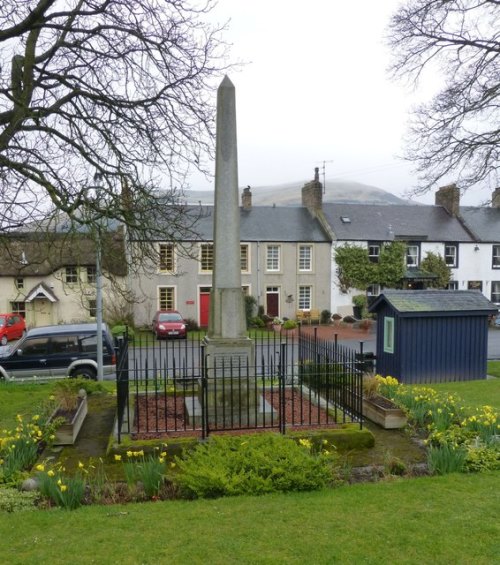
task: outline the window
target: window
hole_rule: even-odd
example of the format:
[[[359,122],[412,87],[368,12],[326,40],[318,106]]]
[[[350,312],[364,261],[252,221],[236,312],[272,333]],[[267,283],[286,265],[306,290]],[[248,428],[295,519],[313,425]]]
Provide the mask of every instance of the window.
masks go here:
[[[78,271],[76,267],[72,266],[70,267],[66,267],[65,270],[65,282],[68,284],[73,284],[78,283]]]
[[[468,290],[475,290],[482,291],[483,285],[482,286],[482,281],[468,281]]]
[[[241,244],[240,248],[241,264],[241,271],[244,272],[248,272],[250,271],[249,264],[249,245],[247,244]]]
[[[310,310],[312,305],[312,286],[299,286],[298,299],[298,306],[299,310]]]
[[[24,302],[19,302],[13,301],[15,302],[11,302],[11,309],[12,313],[14,313],[18,314],[24,318],[26,318],[26,303]]]
[[[20,277],[15,279],[15,285],[17,289],[23,289],[24,287],[24,278],[23,278]]]
[[[368,256],[370,261],[376,263],[378,263],[380,254],[380,244],[376,243],[373,243],[369,242],[368,245]]]
[[[48,355],[48,337],[42,338],[35,338],[29,339],[25,341],[22,347],[22,351],[23,355]]]
[[[200,249],[200,267],[201,271],[210,272],[213,270],[214,257],[213,248],[213,244],[201,244]]]
[[[367,296],[379,296],[381,292],[381,288],[379,284],[373,284],[368,286],[366,292]]]
[[[92,266],[88,266],[86,269],[87,281],[87,283],[91,284],[95,284],[97,279],[96,276],[96,267]]]
[[[492,268],[500,268],[500,245],[493,245],[492,248]]]
[[[298,265],[299,271],[312,271],[312,245],[299,245],[299,258]]]
[[[458,246],[455,244],[446,244],[445,247],[444,256],[445,262],[448,267],[457,267],[458,263]]]
[[[267,250],[266,267],[267,271],[280,271],[280,245],[268,245]]]
[[[395,326],[393,317],[385,317],[384,320],[384,352],[390,353],[394,353],[394,330]]]
[[[242,285],[242,292],[244,296],[250,296],[250,286],[248,285]]]
[[[491,302],[498,304],[500,304],[500,281],[492,281],[491,284]]]
[[[174,244],[170,243],[161,243],[159,246],[159,268],[160,272],[175,272],[175,249]]]
[[[419,263],[419,246],[417,245],[408,245],[407,248],[406,257],[406,261],[407,267],[418,267]]]
[[[159,310],[171,310],[175,309],[175,287],[159,287]]]
[[[449,281],[448,286],[447,284],[447,289],[450,290],[458,290],[458,281]]]
[[[97,316],[97,303],[95,299],[89,299],[87,305],[87,309],[91,318],[96,318]]]

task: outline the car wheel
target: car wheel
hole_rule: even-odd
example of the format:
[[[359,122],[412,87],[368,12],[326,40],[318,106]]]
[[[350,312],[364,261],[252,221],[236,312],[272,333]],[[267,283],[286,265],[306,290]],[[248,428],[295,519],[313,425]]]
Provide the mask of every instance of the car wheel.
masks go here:
[[[8,344],[8,339],[6,335],[2,336],[2,337],[0,341],[1,345],[4,346]]]
[[[97,380],[97,377],[96,372],[93,368],[89,367],[83,367],[75,369],[71,375],[72,378],[81,378],[91,380]]]

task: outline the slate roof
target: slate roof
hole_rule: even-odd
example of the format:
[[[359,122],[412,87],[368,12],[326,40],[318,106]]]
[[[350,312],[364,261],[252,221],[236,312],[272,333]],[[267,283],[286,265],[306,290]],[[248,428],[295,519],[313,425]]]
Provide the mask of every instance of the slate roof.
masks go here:
[[[376,311],[383,302],[388,302],[398,313],[418,313],[441,312],[445,313],[456,312],[461,312],[476,313],[481,312],[487,314],[496,313],[499,309],[493,304],[479,291],[465,290],[461,291],[441,290],[424,290],[420,291],[402,290],[393,290],[389,289],[383,291],[370,307],[369,311]]]
[[[500,243],[500,208],[474,207],[460,207],[460,214],[465,225],[477,238],[479,241]]]
[[[457,218],[451,217],[443,207],[431,205],[378,205],[358,204],[324,203],[322,209],[338,240],[389,241],[392,237],[390,231],[395,239],[410,239],[424,241],[455,242],[470,242],[474,240]],[[348,218],[350,222],[342,221],[342,218]]]
[[[244,242],[260,241],[265,242],[322,242],[329,243],[331,240],[322,228],[318,220],[312,217],[305,207],[271,206],[256,206],[246,210],[240,207],[240,240]],[[213,234],[214,210],[213,206],[203,206],[199,217],[192,228],[197,236],[192,239],[199,241],[213,241]],[[193,208],[193,212],[200,211],[199,207]]]

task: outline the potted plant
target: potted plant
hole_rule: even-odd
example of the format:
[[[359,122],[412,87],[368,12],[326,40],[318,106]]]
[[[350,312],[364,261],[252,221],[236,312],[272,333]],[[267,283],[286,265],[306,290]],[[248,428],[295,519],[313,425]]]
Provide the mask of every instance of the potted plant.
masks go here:
[[[395,429],[404,427],[407,423],[407,417],[404,411],[393,402],[380,393],[380,377],[376,375],[364,376],[363,383],[363,415],[367,418],[385,429]]]
[[[88,411],[87,398],[87,394],[77,379],[67,379],[57,382],[54,388],[54,398],[56,407],[50,419],[59,423],[55,433],[54,445],[72,445],[75,441]]]
[[[272,322],[272,327],[274,331],[281,331],[281,328],[283,324],[283,320],[281,318],[277,317],[275,317]]]
[[[285,320],[282,326],[283,331],[285,331],[285,333],[289,333],[294,334],[296,329],[298,325],[296,321],[292,319],[289,319]]]

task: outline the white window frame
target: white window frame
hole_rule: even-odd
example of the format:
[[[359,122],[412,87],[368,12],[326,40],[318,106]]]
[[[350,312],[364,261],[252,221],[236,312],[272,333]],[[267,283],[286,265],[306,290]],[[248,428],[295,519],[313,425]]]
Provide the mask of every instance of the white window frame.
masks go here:
[[[492,268],[495,269],[500,269],[500,245],[496,244],[493,244],[495,245],[492,245]]]
[[[87,266],[86,269],[86,275],[87,283],[90,284],[95,284],[97,280],[97,271],[95,266]]]
[[[69,285],[78,284],[79,280],[79,274],[78,267],[74,266],[67,266],[65,267],[64,276],[64,282]]]
[[[214,243],[201,243],[199,249],[199,268],[201,273],[210,273],[213,271],[214,259]],[[208,261],[210,258],[211,267],[207,269],[203,266],[204,261]],[[211,258],[210,256],[209,250],[211,250]],[[204,258],[204,253],[206,255]]]
[[[383,348],[385,353],[394,353],[394,347],[395,325],[395,321],[393,317],[385,316],[384,321]]]
[[[379,243],[373,242],[369,242],[368,245],[368,257],[370,261],[374,263],[378,263],[379,261],[381,248],[381,244]]]
[[[277,244],[271,244],[266,246],[266,271],[271,272],[281,272],[281,246]]]
[[[158,273],[174,273],[176,270],[176,247],[174,243],[165,242],[159,244],[158,251],[159,254],[158,259]],[[170,263],[171,268],[168,268],[168,263]]]
[[[304,311],[310,311],[312,308],[313,286],[309,285],[299,285],[297,294],[298,300],[298,309]]]
[[[451,268],[456,268],[458,264],[458,244],[445,244],[444,249],[444,259],[447,266]]]
[[[412,267],[418,267],[419,265],[419,261],[420,249],[419,245],[415,244],[409,244],[407,245],[406,254],[406,263],[407,267],[411,268]],[[414,258],[414,262],[410,262],[410,258]],[[412,253],[409,251],[411,250],[415,251]]]
[[[176,310],[176,301],[177,295],[176,286],[168,285],[164,286],[159,286],[157,292],[158,310]],[[173,295],[170,298],[166,295],[170,293]],[[165,297],[161,295],[165,293]]]
[[[251,273],[250,264],[250,245],[246,243],[240,245],[240,265],[242,273]]]
[[[496,304],[500,304],[500,281],[491,281],[491,296],[490,298],[491,302],[495,303]]]
[[[313,246],[309,244],[300,244],[298,250],[298,270],[301,272],[312,272],[313,268]]]

